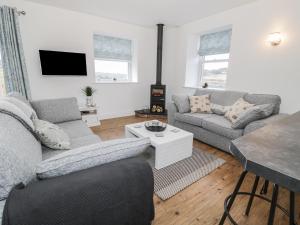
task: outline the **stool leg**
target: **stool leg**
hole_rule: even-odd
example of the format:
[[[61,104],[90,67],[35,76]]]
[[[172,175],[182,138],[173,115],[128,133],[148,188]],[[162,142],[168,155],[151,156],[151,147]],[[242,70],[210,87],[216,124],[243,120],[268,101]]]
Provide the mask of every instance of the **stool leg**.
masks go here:
[[[294,224],[295,220],[295,193],[291,191],[290,194],[290,214],[289,223],[290,225],[294,225],[295,223]]]
[[[256,176],[255,181],[253,185],[252,191],[249,199],[247,207],[245,213],[246,216],[248,216],[253,202],[254,196],[254,195],[256,192],[259,180],[260,177],[258,176]]]
[[[244,171],[241,175],[234,190],[227,206],[228,212],[232,206],[241,186],[247,173],[247,171]],[[219,223],[219,225],[223,225],[227,217],[227,216],[226,212],[224,212],[222,217]]]
[[[261,190],[260,194],[265,195],[266,195],[268,191],[269,181],[267,180],[265,180],[265,182]]]
[[[268,221],[268,225],[273,225],[274,221],[274,220],[276,209],[278,195],[278,191],[279,187],[277,184],[274,184],[273,187],[272,199],[271,204],[269,216]]]

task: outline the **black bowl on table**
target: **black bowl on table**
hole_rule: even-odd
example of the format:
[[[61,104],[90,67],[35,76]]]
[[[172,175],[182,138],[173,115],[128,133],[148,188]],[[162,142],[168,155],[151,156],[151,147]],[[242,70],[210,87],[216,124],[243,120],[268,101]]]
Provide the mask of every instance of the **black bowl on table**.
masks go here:
[[[145,122],[145,128],[150,131],[153,132],[160,132],[164,131],[167,127],[167,125],[168,124],[164,123],[157,121],[148,121],[150,122]]]

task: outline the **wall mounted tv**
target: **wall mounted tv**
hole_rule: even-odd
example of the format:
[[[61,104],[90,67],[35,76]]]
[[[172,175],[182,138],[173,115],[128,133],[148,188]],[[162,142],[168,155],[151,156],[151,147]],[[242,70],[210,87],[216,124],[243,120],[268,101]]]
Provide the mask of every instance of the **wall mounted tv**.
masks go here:
[[[55,51],[42,50],[39,50],[40,59],[42,72],[43,75],[52,75],[75,76],[87,76],[86,55],[82,53],[61,52]]]

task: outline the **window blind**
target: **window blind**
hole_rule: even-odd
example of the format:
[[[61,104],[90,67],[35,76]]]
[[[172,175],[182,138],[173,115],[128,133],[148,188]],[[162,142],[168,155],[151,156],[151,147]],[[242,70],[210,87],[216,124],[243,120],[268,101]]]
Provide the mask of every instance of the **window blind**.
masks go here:
[[[225,54],[230,52],[230,45],[231,41],[232,29],[227,29],[229,30],[225,30],[218,32],[201,35],[200,40],[200,47],[197,53],[201,56],[212,55],[221,54]]]
[[[94,54],[96,58],[110,59],[119,60],[126,60],[130,61],[132,58],[132,42],[131,40],[114,37],[94,34]]]

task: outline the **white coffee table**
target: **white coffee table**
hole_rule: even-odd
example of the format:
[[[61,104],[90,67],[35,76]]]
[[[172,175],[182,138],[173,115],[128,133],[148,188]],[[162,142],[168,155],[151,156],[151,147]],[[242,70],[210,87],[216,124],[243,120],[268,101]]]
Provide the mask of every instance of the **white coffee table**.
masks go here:
[[[145,121],[140,123],[130,124],[125,126],[125,131],[126,137],[149,137],[151,141],[151,145],[155,148],[155,168],[160,169],[170,165],[184,159],[192,156],[193,142],[193,134],[189,132],[183,130],[170,125],[168,125],[165,131],[161,132],[165,136],[161,137],[155,136],[156,132],[151,132],[146,129],[144,125]],[[174,130],[178,130],[178,132],[173,132]]]

